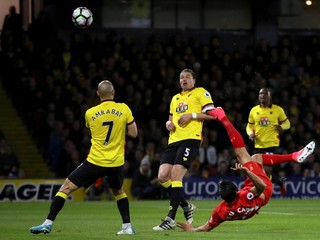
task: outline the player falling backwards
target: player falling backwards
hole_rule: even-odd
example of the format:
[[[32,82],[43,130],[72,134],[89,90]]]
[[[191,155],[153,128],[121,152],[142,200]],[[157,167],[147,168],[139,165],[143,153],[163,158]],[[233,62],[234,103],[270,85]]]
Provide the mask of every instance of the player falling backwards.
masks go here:
[[[234,148],[237,158],[239,162],[232,169],[246,175],[247,177],[243,184],[243,188],[238,191],[236,185],[231,181],[224,180],[219,183],[219,191],[220,195],[223,200],[213,211],[208,221],[203,226],[195,227],[188,223],[182,223],[178,222],[177,225],[185,231],[193,231],[197,232],[210,231],[225,221],[242,220],[248,219],[254,216],[260,209],[262,207],[266,205],[271,197],[273,189],[272,182],[266,174],[263,168],[263,165],[272,166],[286,162],[293,161],[301,163],[310,155],[313,153],[316,144],[313,140],[301,150],[290,154],[275,154],[271,155],[265,154],[256,154],[251,157],[247,151],[243,140],[239,132],[234,127],[225,114],[222,108],[215,108],[215,109],[207,111],[208,114],[221,122],[227,131],[229,138]]]

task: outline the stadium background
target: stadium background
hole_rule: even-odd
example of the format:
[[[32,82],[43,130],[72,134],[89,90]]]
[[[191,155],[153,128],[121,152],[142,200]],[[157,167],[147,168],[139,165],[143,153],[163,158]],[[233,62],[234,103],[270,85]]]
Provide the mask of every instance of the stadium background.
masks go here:
[[[252,147],[245,134],[245,126],[249,110],[256,101],[258,89],[263,86],[271,86],[274,91],[273,100],[287,111],[292,125],[291,129],[281,135],[282,152],[287,152],[300,147],[311,139],[319,141],[320,123],[319,76],[320,56],[319,23],[320,1],[314,1],[310,7],[300,0],[263,1],[235,0],[228,1],[208,0],[197,1],[187,0],[145,0],[113,0],[81,1],[18,0],[12,1],[1,1],[0,22],[4,17],[10,5],[14,4],[23,19],[23,44],[15,48],[1,48],[0,126],[2,143],[10,146],[17,157],[22,174],[13,177],[2,176],[0,196],[4,196],[6,184],[13,184],[17,194],[20,184],[14,178],[26,179],[26,183],[34,181],[33,185],[40,189],[38,181],[63,178],[84,158],[89,146],[87,137],[83,132],[82,114],[85,108],[95,103],[94,89],[101,78],[108,78],[114,81],[117,89],[116,100],[126,102],[133,108],[140,132],[138,140],[128,139],[127,162],[129,180],[142,157],[147,155],[153,163],[153,167],[156,172],[159,156],[167,138],[163,125],[167,118],[170,97],[178,90],[176,79],[181,68],[188,67],[195,69],[199,75],[198,84],[209,89],[216,104],[224,107],[247,142],[249,151]],[[303,167],[297,170],[291,165],[284,166],[278,171],[288,177],[291,189],[287,197],[320,198],[319,177],[319,148]],[[224,131],[217,126],[205,125],[205,131],[221,159],[233,161],[231,147]],[[71,16],[73,9],[81,5],[89,7],[94,15],[94,23],[90,28],[79,30],[72,25]],[[195,164],[187,180],[193,185],[206,180]],[[230,172],[221,174],[217,165],[215,170],[209,181],[230,176]],[[30,29],[42,13],[46,22],[31,33]],[[60,102],[55,94],[50,95],[51,88],[62,92]],[[279,61],[272,62],[273,52],[277,52]],[[52,142],[57,136],[62,142]],[[310,189],[301,192],[299,188]],[[205,58],[207,50],[210,57]],[[29,49],[33,43],[34,50]],[[208,197],[200,195],[192,197]]]

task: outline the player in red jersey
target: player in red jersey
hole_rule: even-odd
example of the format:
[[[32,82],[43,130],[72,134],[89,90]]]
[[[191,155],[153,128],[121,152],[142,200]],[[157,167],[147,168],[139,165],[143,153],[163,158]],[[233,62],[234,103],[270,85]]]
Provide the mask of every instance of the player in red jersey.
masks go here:
[[[234,127],[225,114],[222,108],[206,109],[207,114],[208,114],[221,122],[227,131],[229,138],[234,148],[238,161],[232,169],[242,173],[247,176],[242,188],[238,191],[236,185],[231,181],[224,180],[219,183],[219,191],[220,195],[223,200],[213,211],[209,219],[204,225],[197,227],[193,227],[191,224],[178,222],[177,225],[185,231],[193,231],[197,232],[210,231],[225,221],[242,220],[248,219],[252,217],[265,205],[266,205],[271,197],[273,189],[271,181],[263,169],[263,165],[271,166],[291,161],[295,161],[300,163],[304,161],[307,157],[313,153],[316,143],[312,141],[299,151],[288,154],[276,154],[272,155],[264,154],[256,154],[251,157],[247,151],[243,140],[239,132]]]

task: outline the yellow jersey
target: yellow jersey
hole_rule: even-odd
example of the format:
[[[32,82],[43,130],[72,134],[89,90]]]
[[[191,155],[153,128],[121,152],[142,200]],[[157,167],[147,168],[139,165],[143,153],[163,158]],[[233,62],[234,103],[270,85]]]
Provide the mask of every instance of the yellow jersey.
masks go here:
[[[113,101],[105,101],[91,108],[86,111],[85,116],[86,127],[90,129],[91,133],[91,147],[87,157],[87,161],[93,164],[104,167],[116,167],[124,164],[125,154],[125,140],[127,125],[133,122],[134,118],[130,109],[125,103],[117,103]]]
[[[169,139],[168,144],[183,140],[189,139],[193,139],[202,140],[202,131],[203,121],[196,120],[190,121],[188,125],[184,127],[180,127],[178,124],[178,121],[181,115],[191,113],[201,113],[202,109],[207,105],[213,103],[210,93],[202,87],[198,87],[192,89],[189,91],[179,93],[173,96],[170,105],[170,115],[172,115],[172,121],[176,127],[175,131],[171,131],[169,135]]]
[[[248,123],[255,135],[255,139],[254,146],[256,148],[260,148],[279,147],[280,141],[279,132],[275,129],[274,125],[280,125],[287,121],[288,128],[290,127],[290,123],[283,109],[279,105],[272,104],[271,107],[262,107],[258,105],[252,108],[249,114]],[[247,132],[249,135],[248,129]]]

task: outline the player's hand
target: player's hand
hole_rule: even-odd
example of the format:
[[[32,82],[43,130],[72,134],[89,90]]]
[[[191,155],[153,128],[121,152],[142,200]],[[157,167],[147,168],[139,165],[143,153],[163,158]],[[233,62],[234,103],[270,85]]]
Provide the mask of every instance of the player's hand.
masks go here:
[[[166,127],[168,131],[173,131],[177,128],[176,127],[173,122],[169,120],[169,121],[166,122]]]
[[[281,126],[277,124],[278,125],[274,125],[274,130],[278,132],[281,132],[282,131],[282,127]]]
[[[185,127],[192,119],[192,115],[190,114],[184,114],[179,118],[178,123],[180,127]]]
[[[252,141],[254,141],[256,137],[254,133],[252,133],[249,135],[249,139]]]
[[[187,223],[177,222],[177,227],[181,228],[183,231],[192,231],[193,227],[192,224]]]
[[[243,167],[243,165],[239,163],[238,163],[237,164],[236,162],[235,167],[231,167],[232,170],[245,173],[250,170],[247,169],[249,168]]]

